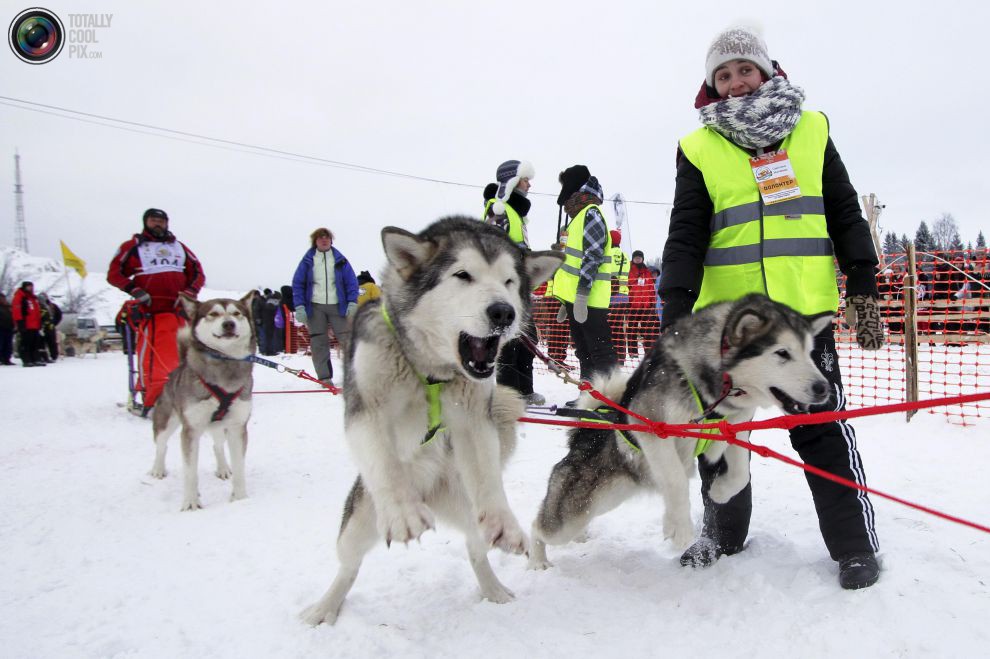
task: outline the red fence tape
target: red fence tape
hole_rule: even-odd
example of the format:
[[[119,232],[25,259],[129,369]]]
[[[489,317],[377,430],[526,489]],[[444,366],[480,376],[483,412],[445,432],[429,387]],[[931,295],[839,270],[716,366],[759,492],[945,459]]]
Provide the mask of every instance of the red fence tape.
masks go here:
[[[671,424],[653,421],[621,406],[592,388],[589,383],[583,382],[580,389],[589,393],[593,398],[643,422],[639,424],[609,424],[575,421],[558,421],[554,419],[536,419],[525,417],[518,419],[524,422],[572,427],[637,431],[654,434],[661,438],[672,436],[721,440],[741,447],[765,457],[771,457],[821,477],[851,488],[878,496],[952,522],[990,533],[990,527],[955,516],[857,483],[810,465],[800,462],[766,447],[738,439],[736,433],[764,429],[790,429],[797,426],[825,423],[852,418],[901,412],[953,404],[990,400],[990,392],[886,405],[852,410],[781,416],[761,421],[732,424],[726,421],[703,424]],[[719,434],[704,434],[701,429],[718,428]]]

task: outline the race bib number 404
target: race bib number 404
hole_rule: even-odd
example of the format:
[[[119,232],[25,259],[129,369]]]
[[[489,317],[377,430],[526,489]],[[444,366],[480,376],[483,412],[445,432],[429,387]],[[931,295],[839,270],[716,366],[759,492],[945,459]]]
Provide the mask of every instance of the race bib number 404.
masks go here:
[[[792,166],[785,150],[781,150],[750,158],[750,164],[764,204],[770,205],[787,200],[802,197],[801,192]]]

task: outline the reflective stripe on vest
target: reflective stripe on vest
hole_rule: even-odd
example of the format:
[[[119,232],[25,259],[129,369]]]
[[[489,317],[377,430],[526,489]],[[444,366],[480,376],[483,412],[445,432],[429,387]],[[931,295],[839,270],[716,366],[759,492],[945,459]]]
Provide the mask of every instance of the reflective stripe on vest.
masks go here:
[[[523,227],[523,221],[520,215],[509,205],[503,202],[505,208],[505,212],[509,225],[508,236],[511,241],[522,247],[528,247],[525,238]],[[487,222],[488,214],[496,199],[491,199],[486,203],[482,221]]]
[[[604,222],[604,214],[598,205],[589,204],[566,226],[567,240],[564,248],[565,258],[564,262],[557,270],[553,279],[554,296],[562,301],[574,303],[580,279],[580,271],[585,252],[583,246],[585,217],[589,209],[594,208],[598,211]],[[588,307],[608,309],[611,295],[611,280],[613,273],[613,267],[611,255],[612,241],[606,224],[605,229],[606,242],[603,249],[604,259],[595,273],[592,287],[588,297]]]
[[[612,262],[614,265],[614,276],[616,280],[617,288],[617,294],[629,296],[629,276],[630,264],[620,247],[616,246],[612,250]]]
[[[822,179],[824,152],[828,137],[827,121],[820,112],[803,112],[800,121],[780,147],[787,152],[803,197],[767,206],[763,204],[749,162],[750,154],[706,126],[681,139],[680,145],[685,157],[702,172],[713,206],[710,241],[704,264],[704,275],[695,310],[720,301],[733,300],[753,292],[762,293],[805,314],[835,311],[839,304],[832,244],[828,234],[822,197]]]

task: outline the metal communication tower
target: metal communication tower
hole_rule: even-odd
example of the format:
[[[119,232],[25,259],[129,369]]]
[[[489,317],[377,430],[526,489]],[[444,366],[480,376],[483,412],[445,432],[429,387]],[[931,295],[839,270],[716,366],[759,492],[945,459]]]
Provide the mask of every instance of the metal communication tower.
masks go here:
[[[17,249],[28,252],[28,244],[24,214],[23,199],[23,190],[21,182],[21,178],[19,162],[19,155],[15,150],[15,187],[16,213],[14,242]]]

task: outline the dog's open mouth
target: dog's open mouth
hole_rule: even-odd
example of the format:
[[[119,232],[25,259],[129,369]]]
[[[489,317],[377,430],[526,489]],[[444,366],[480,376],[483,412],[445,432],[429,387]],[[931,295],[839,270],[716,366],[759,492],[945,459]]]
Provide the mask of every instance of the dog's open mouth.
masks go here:
[[[808,412],[809,406],[798,402],[781,390],[775,387],[770,387],[770,391],[778,401],[781,407],[786,414],[803,414]]]
[[[495,371],[495,362],[499,345],[499,335],[494,335],[482,338],[474,337],[462,332],[459,337],[458,347],[462,365],[469,375],[478,379],[484,379],[490,377]]]
[[[213,334],[214,338],[221,339],[232,339],[240,337],[233,329],[232,331],[225,331],[220,334]]]

